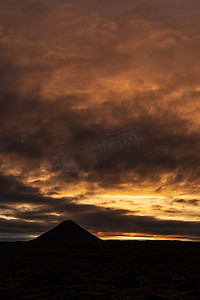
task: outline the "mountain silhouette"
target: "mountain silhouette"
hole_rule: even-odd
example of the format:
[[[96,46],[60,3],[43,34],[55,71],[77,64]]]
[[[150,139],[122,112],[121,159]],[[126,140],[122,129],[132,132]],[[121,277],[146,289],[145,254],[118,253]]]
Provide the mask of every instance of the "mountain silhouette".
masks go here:
[[[74,222],[70,220],[66,220],[61,223],[52,229],[41,235],[35,239],[33,240],[42,241],[61,241],[78,242],[85,241],[83,242],[101,241],[101,239],[100,239],[94,235],[93,235],[84,229]]]

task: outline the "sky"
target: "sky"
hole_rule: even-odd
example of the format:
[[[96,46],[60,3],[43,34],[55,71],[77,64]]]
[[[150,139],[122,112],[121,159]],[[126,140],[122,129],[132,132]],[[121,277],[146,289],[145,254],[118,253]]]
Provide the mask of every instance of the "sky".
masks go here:
[[[9,0],[0,2],[0,205],[0,240],[25,240],[33,238],[52,228],[64,220],[70,219],[99,237],[105,239],[168,239],[200,241],[200,198],[199,194],[200,182],[200,104],[200,58],[199,54],[200,40],[200,4],[198,0],[122,0],[38,0]]]

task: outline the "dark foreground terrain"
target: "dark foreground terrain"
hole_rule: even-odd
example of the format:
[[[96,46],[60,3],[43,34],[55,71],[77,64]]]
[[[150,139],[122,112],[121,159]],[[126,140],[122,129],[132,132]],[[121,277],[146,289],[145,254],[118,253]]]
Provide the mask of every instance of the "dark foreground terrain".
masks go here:
[[[138,242],[134,241],[128,242],[107,241],[89,245],[79,245],[59,242],[35,242],[0,243],[0,299],[75,299],[79,300],[84,299],[147,299],[200,299],[200,243],[178,242]]]

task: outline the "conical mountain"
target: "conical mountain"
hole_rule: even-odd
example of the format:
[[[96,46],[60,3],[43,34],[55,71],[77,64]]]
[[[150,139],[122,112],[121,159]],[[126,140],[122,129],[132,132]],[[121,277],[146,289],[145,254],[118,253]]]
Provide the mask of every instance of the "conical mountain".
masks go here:
[[[83,242],[100,241],[100,239],[87,231],[74,222],[70,220],[65,220],[67,221],[64,221],[54,228],[41,235],[34,240],[43,241],[60,241],[79,242]]]

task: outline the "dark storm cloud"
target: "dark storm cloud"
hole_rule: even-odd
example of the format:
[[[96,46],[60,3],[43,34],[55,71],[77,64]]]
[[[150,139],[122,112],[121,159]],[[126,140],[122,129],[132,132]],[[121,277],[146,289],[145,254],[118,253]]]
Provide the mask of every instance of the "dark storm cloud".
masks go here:
[[[126,181],[125,173],[131,169],[138,175],[138,181],[146,179],[156,181],[160,179],[163,173],[173,171],[182,176],[182,180],[193,181],[198,181],[199,175],[198,167],[200,158],[196,150],[199,146],[199,130],[188,131],[188,122],[181,115],[177,116],[167,107],[160,108],[159,101],[183,83],[184,77],[179,80],[174,77],[174,85],[166,82],[165,88],[154,91],[146,91],[138,93],[134,96],[129,95],[128,99],[120,98],[113,104],[113,99],[119,95],[109,95],[110,99],[99,104],[95,107],[87,107],[80,109],[73,109],[74,103],[81,103],[86,100],[74,95],[67,95],[57,98],[57,102],[48,102],[43,99],[40,92],[41,87],[37,81],[30,91],[23,96],[20,92],[20,80],[25,78],[29,72],[31,82],[37,73],[41,79],[61,66],[57,60],[52,64],[48,61],[43,61],[40,67],[39,60],[33,64],[20,65],[14,55],[19,59],[19,55],[8,42],[4,47],[14,56],[5,63],[6,54],[3,50],[1,59],[2,71],[2,93],[1,102],[2,128],[7,128],[1,132],[1,151],[5,153],[12,153],[28,160],[38,159],[38,164],[32,163],[30,167],[37,166],[46,159],[51,167],[54,161],[54,157],[69,150],[73,150],[104,137],[111,133],[111,120],[116,120],[114,126],[115,130],[125,129],[131,125],[138,127],[145,140],[144,147],[139,149],[132,147],[131,149],[113,157],[113,159],[100,161],[93,170],[93,174],[88,177],[88,181],[97,181],[102,186],[121,182],[122,178]],[[29,21],[34,23],[38,17],[36,12],[47,13],[47,17],[55,17],[53,7],[49,10],[47,3],[39,4],[32,3],[22,10],[25,16],[33,13],[34,18]],[[27,52],[30,58],[38,59],[38,53],[43,50],[37,44],[30,53],[31,45],[26,45],[24,41],[20,47]],[[166,4],[160,4],[156,1],[145,8],[153,13],[154,4],[161,11],[165,6],[171,8]],[[145,14],[143,7],[137,0],[134,4],[136,15]],[[28,19],[21,20],[17,15],[12,26],[16,23],[20,28]],[[69,8],[62,13],[69,13],[76,16],[76,10]],[[148,106],[149,101],[154,107],[155,112],[150,114]],[[105,60],[110,59],[111,54],[105,54],[101,59]],[[74,64],[74,60],[70,57],[68,64]],[[46,37],[44,41],[48,44],[51,37]],[[98,65],[96,59],[90,68]],[[25,35],[32,35],[33,31],[27,31]],[[122,54],[121,59],[123,64],[126,59]],[[85,7],[93,5],[90,0]],[[78,64],[81,68],[83,62],[79,61]],[[13,92],[9,91],[12,82]],[[109,43],[103,46],[107,50]],[[39,31],[35,28],[37,33],[40,40]],[[98,124],[94,121],[100,117]],[[8,26],[5,20],[3,26]],[[191,83],[196,79],[191,77]],[[82,5],[78,1],[75,5]],[[74,31],[78,28],[73,25]],[[189,148],[192,143],[193,149]],[[122,5],[119,0],[118,5]],[[137,117],[133,115],[137,112]],[[96,51],[96,45],[93,45]]]
[[[69,197],[59,197],[63,186],[69,191],[71,185],[86,182],[89,192],[98,193],[98,189],[120,188],[121,183],[137,185],[150,181],[158,196],[170,188],[174,191],[181,189],[190,193],[199,191],[200,140],[199,115],[199,69],[200,65],[199,52],[199,2],[194,0],[174,1],[135,1],[109,0],[67,1],[38,1],[1,1],[0,42],[0,167],[1,209],[7,218],[17,217],[17,220],[2,220],[3,228],[14,228],[14,223],[21,228],[27,223],[31,232],[40,232],[40,228],[27,221],[38,221],[46,231],[44,222],[48,221],[53,224],[64,218],[74,218],[83,225],[98,231],[112,232],[112,228],[121,222],[121,229],[117,226],[116,231],[137,232],[152,234],[170,234],[197,235],[198,222],[162,221],[153,217],[129,216],[125,210],[106,209],[96,206],[77,203],[85,196]],[[107,157],[101,158],[91,165],[83,164],[74,172],[63,172],[60,168],[58,160],[61,154],[74,153],[80,149],[99,142],[114,134],[119,135],[130,128],[138,128],[143,141],[139,147],[133,144]],[[200,202],[192,200],[176,199],[171,203],[198,206]],[[20,204],[34,205],[24,210],[16,206]],[[19,176],[4,176],[10,172]],[[166,209],[170,213],[176,214],[176,210]],[[47,196],[41,193],[45,186]],[[96,183],[96,190],[91,190]],[[56,199],[50,195],[58,195]]]
[[[1,174],[0,177],[0,193],[1,205],[4,204],[4,205],[20,203],[28,203],[32,204],[36,203],[41,200],[39,192],[37,188],[34,188],[30,186],[26,186],[13,176],[5,176]]]
[[[30,161],[34,159],[41,159],[36,166],[47,159],[49,166],[59,167],[57,159],[59,155],[68,151],[73,151],[85,146],[90,142],[95,142],[111,134],[112,130],[103,123],[97,125],[93,124],[96,113],[96,110],[75,111],[70,109],[71,104],[67,101],[74,100],[71,97],[59,100],[59,103],[48,103],[39,101],[36,95],[33,99],[24,99],[16,93],[10,95],[6,95],[5,100],[2,104],[2,118],[1,120],[2,128],[8,128],[1,131],[1,151],[5,153],[12,153],[22,159],[27,158],[34,169],[34,164]],[[174,183],[176,183],[177,172],[179,176],[179,182],[185,180],[190,181],[198,181],[200,156],[196,150],[199,146],[199,132],[188,133],[187,127],[188,123],[183,120],[177,120],[176,117],[170,116],[170,111],[165,119],[149,116],[130,122],[129,126],[116,126],[115,132],[128,128],[132,125],[138,127],[145,143],[140,148],[133,146],[115,155],[111,158],[97,161],[97,163],[92,169],[92,175],[88,175],[88,181],[98,182],[102,185],[117,184],[122,180],[123,174],[132,169],[138,176],[138,180],[147,180],[157,181],[164,172],[175,171]],[[129,120],[129,108],[123,108]],[[92,118],[90,113],[94,113]],[[192,143],[193,148],[189,148]],[[109,113],[112,115],[111,108]],[[125,175],[123,180],[126,181]],[[66,174],[67,177],[71,174]]]
[[[12,220],[6,220],[2,218],[0,218],[0,222],[1,234],[2,237],[5,234],[13,235],[14,234],[19,234],[19,236],[25,234],[29,234],[29,235],[33,234],[38,231],[40,232],[41,229],[44,230],[47,228],[44,225],[35,223],[34,225],[31,221],[30,223],[22,220],[18,221]]]
[[[190,222],[167,220],[160,220],[154,217],[140,216],[117,214],[111,210],[111,211],[91,214],[88,222],[82,221],[86,224],[90,225],[90,229],[95,228],[96,231],[103,232],[124,233],[122,232],[133,233],[140,233],[156,235],[171,235],[194,236],[199,237],[199,230],[200,222]]]

